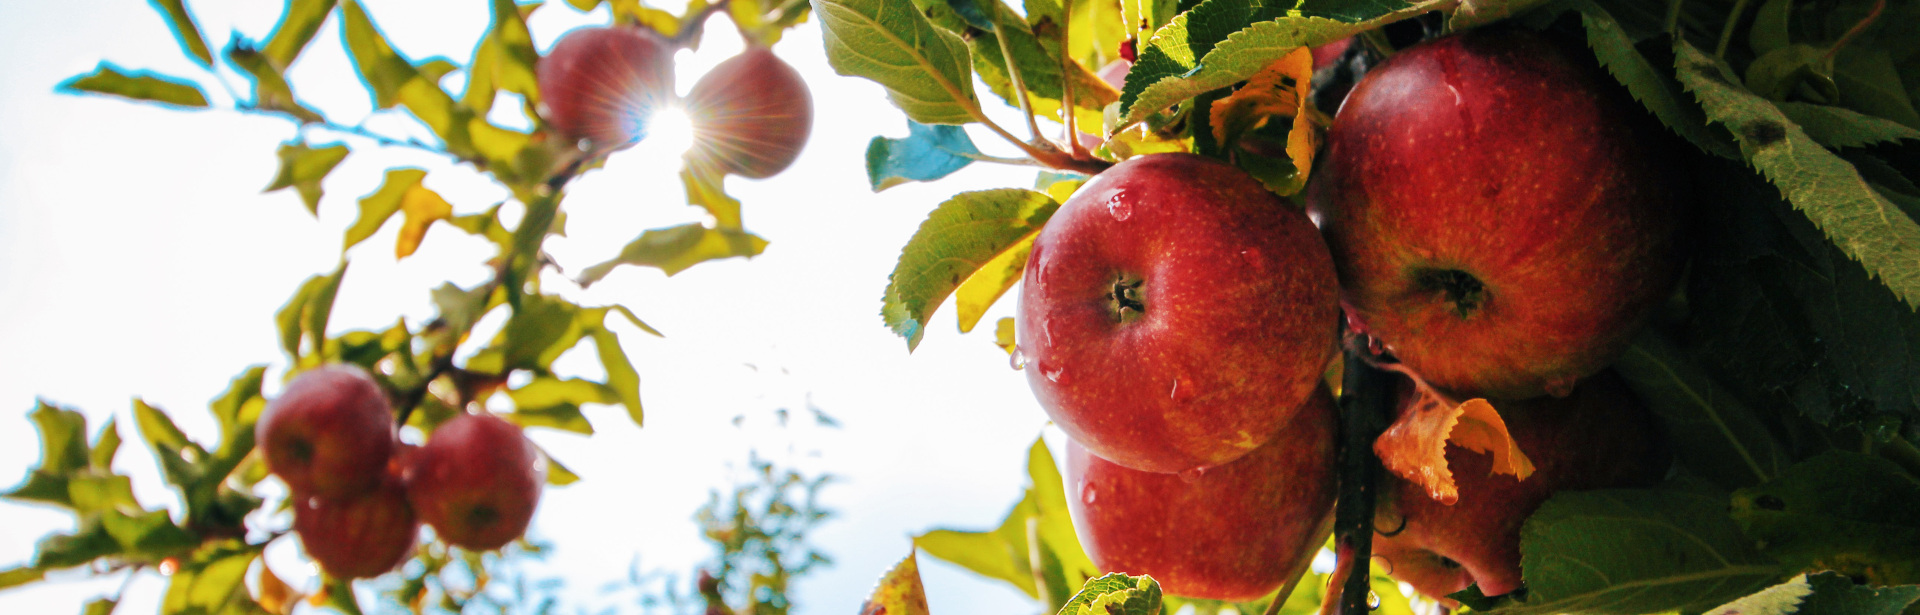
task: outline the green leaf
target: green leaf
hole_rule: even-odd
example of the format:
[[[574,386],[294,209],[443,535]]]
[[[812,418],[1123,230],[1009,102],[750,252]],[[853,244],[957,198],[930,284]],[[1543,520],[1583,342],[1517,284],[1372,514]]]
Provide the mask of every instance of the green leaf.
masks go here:
[[[182,489],[187,489],[199,483],[202,473],[192,460],[205,458],[206,451],[183,434],[164,411],[136,398],[132,403],[138,431],[153,453],[166,481],[170,484]]]
[[[1528,589],[1525,600],[1515,600],[1500,612],[1518,614],[1573,612],[1629,614],[1704,609],[1774,583],[1786,570],[1759,552],[1727,516],[1725,495],[1664,489],[1640,490],[1563,491],[1555,495],[1527,520],[1521,531],[1522,571]]]
[[[122,441],[117,428],[117,419],[110,418],[107,424],[102,428],[91,449],[89,456],[89,467],[96,472],[109,473],[118,449]]]
[[[930,181],[942,178],[970,164],[980,153],[964,130],[958,126],[931,126],[908,120],[908,136],[899,140],[876,136],[870,142],[866,151],[866,168],[871,187],[876,192],[910,181]]]
[[[1698,168],[1699,183],[1716,189],[1701,192],[1696,254],[1686,296],[1693,315],[1686,328],[1698,357],[1732,393],[1766,416],[1802,416],[1833,427],[1899,418],[1910,424],[1909,438],[1920,433],[1920,358],[1920,315],[1833,244],[1807,217],[1782,201],[1780,191],[1741,165],[1714,161]]]
[[[44,537],[36,544],[32,567],[42,570],[73,567],[89,563],[98,558],[119,553],[121,547],[106,531],[96,514],[82,517],[77,531],[72,534],[51,534]]]
[[[377,233],[393,215],[401,210],[405,201],[417,190],[428,190],[421,184],[428,172],[417,168],[388,169],[380,189],[359,200],[360,215],[353,225],[346,230],[343,248],[343,252]]]
[[[1832,450],[1796,465],[1768,484],[1735,492],[1732,502],[1732,515],[1750,537],[1764,545],[1764,552],[1797,569],[1832,569],[1845,574],[1862,576],[1875,585],[1920,583],[1920,519],[1913,512],[1920,509],[1920,479],[1907,474],[1897,464],[1877,457]]]
[[[261,393],[266,366],[254,364],[230,380],[228,389],[210,403],[210,411],[219,422],[221,433],[220,446],[211,459],[210,472],[222,479],[253,449],[255,433],[254,425],[267,402]]]
[[[224,613],[235,605],[252,602],[243,580],[247,569],[260,552],[261,546],[250,546],[235,540],[199,550],[172,575],[161,605],[161,612],[168,614],[209,614]]]
[[[896,0],[814,0],[814,12],[820,19],[829,62],[838,74],[868,78],[887,88],[890,100],[913,120],[925,124],[962,124],[976,120],[979,104],[972,90],[971,63],[963,42],[954,34],[936,28],[909,3]]]
[[[1707,615],[1793,615],[1799,610],[1804,599],[1814,591],[1803,574],[1787,581],[1706,611]]]
[[[198,537],[173,523],[165,508],[129,515],[117,510],[105,512],[102,516],[103,527],[125,553],[138,557],[155,560],[189,549],[198,543]]]
[[[149,0],[167,19],[177,41],[185,52],[199,61],[202,66],[211,68],[212,55],[198,27],[184,5],[182,0]]]
[[[1790,32],[1793,0],[1766,0],[1755,13],[1754,22],[1748,33],[1750,46],[1756,55],[1763,55],[1791,44]]]
[[[1682,465],[1723,488],[1758,485],[1779,475],[1790,462],[1785,451],[1755,414],[1662,335],[1650,329],[1643,331],[1615,364],[1615,370],[1624,377],[1654,413]]]
[[[1161,610],[1161,588],[1150,576],[1135,577],[1120,573],[1112,573],[1089,581],[1057,612],[1061,615],[1158,615]]]
[[[603,327],[592,330],[591,336],[595,343],[598,356],[607,375],[607,386],[618,394],[620,401],[626,408],[632,421],[638,426],[644,426],[644,414],[639,393],[639,377],[621,346],[617,336],[614,332]]]
[[[32,567],[19,567],[0,571],[0,590],[35,582],[42,580],[45,574],[44,570]]]
[[[508,418],[523,426],[540,426],[589,435],[595,432],[580,410],[581,406],[587,404],[618,404],[622,402],[619,394],[607,385],[578,378],[562,379],[541,375],[525,386],[507,391],[517,410]]]
[[[669,277],[705,261],[735,257],[753,258],[763,252],[768,242],[760,237],[741,230],[707,228],[698,222],[645,231],[640,237],[626,245],[615,259],[588,267],[581,274],[579,283],[584,287],[598,281],[620,265],[650,266],[660,269]]]
[[[102,597],[87,602],[83,609],[83,615],[111,615],[118,603],[118,599],[106,598]]]
[[[100,513],[125,508],[139,509],[138,503],[133,496],[130,477],[125,476],[88,472],[81,472],[69,478],[68,487],[70,500],[75,511],[82,514]]]
[[[1834,60],[1834,80],[1839,90],[1840,104],[1860,112],[1889,119],[1920,130],[1920,112],[1916,110],[1892,56],[1885,50],[1849,45],[1838,53]]]
[[[464,290],[448,282],[433,290],[431,296],[440,320],[458,336],[464,336],[478,320],[499,303],[495,300],[497,296],[490,285],[482,285],[470,290]]]
[[[263,54],[245,45],[243,41],[236,39],[224,53],[228,60],[250,78],[253,84],[253,97],[252,106],[262,110],[283,112],[305,123],[323,123],[326,119],[318,113],[299,102],[292,92],[290,84],[286,81],[281,68],[277,67]]]
[[[989,90],[1012,107],[1020,107],[1020,101],[1007,66],[1007,56],[1009,52],[1026,88],[1030,109],[1038,116],[1062,121],[1063,76],[1056,22],[1043,20],[1031,30],[1027,21],[1000,0],[978,0],[981,19],[992,19],[988,28],[956,31],[967,43],[972,57],[972,67]],[[1088,132],[1098,132],[1094,127],[1100,126],[1104,107],[1117,99],[1118,91],[1076,61],[1064,72],[1073,83],[1077,121]],[[926,2],[923,10],[937,10],[957,3]]]
[[[296,189],[311,214],[317,216],[317,206],[323,195],[321,182],[350,152],[345,144],[335,144],[317,148],[310,147],[303,141],[282,143],[277,152],[280,165],[275,177],[264,191],[271,192],[291,187]]]
[[[38,430],[41,443],[41,462],[32,468],[23,484],[5,493],[4,497],[19,500],[34,501],[72,508],[74,504],[71,499],[68,483],[73,474],[87,466],[89,454],[86,438],[86,418],[78,412],[53,406],[41,399],[28,415]]]
[[[1004,266],[1011,262],[997,260],[1004,254],[1021,251],[1060,206],[1047,195],[1023,189],[998,189],[960,193],[937,207],[903,249],[883,298],[882,316],[892,331],[906,339],[910,351],[918,345],[930,316],[944,300],[970,278],[984,272],[998,281],[986,288],[1001,291],[1018,278]]]
[[[110,63],[101,62],[93,73],[71,78],[56,86],[57,91],[72,93],[87,92],[110,95],[189,108],[204,108],[209,106],[207,99],[197,86],[178,79],[161,76],[148,72],[126,73]]]
[[[1830,239],[1911,306],[1920,306],[1920,226],[1865,184],[1852,166],[1812,141],[1802,129],[1788,121],[1778,108],[1738,86],[1730,68],[1683,41],[1676,43],[1678,78],[1701,102],[1711,120],[1726,125],[1735,133],[1744,157],[1785,193],[1794,207],[1807,215]]]
[[[1067,508],[1064,484],[1052,457],[1043,440],[1037,439],[1028,452],[1029,488],[996,530],[977,532],[939,529],[914,537],[915,546],[929,555],[961,566],[984,576],[1005,581],[1032,597],[1049,599],[1047,607],[1055,609],[1066,601],[1071,588],[1079,586],[1098,572],[1083,550],[1074,531]],[[1044,563],[1041,576],[1048,585],[1044,594],[1036,583],[1033,567],[1036,558]]]
[[[541,448],[540,452],[546,463],[546,480],[548,485],[557,486],[565,486],[578,482],[581,477],[553,458],[551,454]]]
[[[1317,47],[1401,19],[1413,17],[1449,4],[1452,0],[1422,0],[1410,4],[1396,0],[1304,0],[1298,4],[1276,0],[1210,0],[1176,17],[1143,44],[1119,100],[1121,125],[1139,122],[1151,114],[1205,92],[1232,85],[1252,75],[1299,46]]]
[[[482,117],[490,111],[498,90],[506,90],[521,95],[530,107],[538,105],[540,98],[534,71],[534,66],[539,57],[519,8],[512,0],[491,0],[493,20],[486,35],[476,48],[468,72],[468,81],[460,103]]]
[[[286,0],[281,19],[270,35],[262,51],[272,62],[274,66],[283,68],[290,66],[318,31],[337,0]]]
[[[357,70],[373,94],[376,107],[384,109],[402,105],[440,138],[450,152],[462,155],[473,151],[467,121],[471,116],[470,112],[457,108],[451,96],[394,50],[357,1],[347,0],[341,5],[344,42]]]
[[[1726,133],[1712,130],[1698,104],[1686,98],[1680,85],[1666,69],[1659,68],[1635,47],[1635,42],[1613,16],[1590,0],[1572,0],[1567,4],[1580,12],[1587,37],[1587,43],[1601,64],[1638,101],[1666,126],[1702,150],[1729,159],[1739,158],[1738,150]]]
[[[281,336],[282,348],[296,361],[300,358],[299,345],[303,337],[310,340],[313,353],[316,357],[323,353],[326,327],[335,297],[348,266],[347,262],[343,260],[337,269],[330,274],[310,276],[295,294],[274,316]]]
[[[1816,591],[1801,605],[1800,615],[1897,615],[1908,606],[1920,599],[1920,586],[1910,585],[1877,588],[1855,584],[1851,579],[1834,572],[1823,572],[1806,578]]]
[[[1815,141],[1832,148],[1851,148],[1905,140],[1920,140],[1920,131],[1885,118],[1863,114],[1848,108],[1800,102],[1777,103],[1781,111],[1795,124],[1801,127]]]
[[[914,552],[910,553],[883,576],[860,610],[860,615],[928,615],[929,611]]]

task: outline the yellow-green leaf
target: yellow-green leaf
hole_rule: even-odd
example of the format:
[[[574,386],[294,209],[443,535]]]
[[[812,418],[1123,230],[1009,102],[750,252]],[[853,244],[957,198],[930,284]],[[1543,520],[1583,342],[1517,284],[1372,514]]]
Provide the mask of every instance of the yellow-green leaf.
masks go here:
[[[910,351],[917,346],[929,318],[939,305],[966,281],[984,271],[989,276],[968,292],[969,301],[982,311],[1016,279],[1019,269],[1011,267],[1016,258],[1024,268],[1024,258],[1012,257],[1001,261],[1002,256],[1022,249],[1060,206],[1045,194],[1023,189],[999,189],[961,193],[936,208],[903,250],[883,297],[882,316],[888,327],[907,340]]]
[[[868,78],[887,88],[890,100],[913,120],[925,124],[963,124],[974,120],[978,111],[967,49],[958,36],[935,27],[911,3],[894,0],[814,0],[814,11],[820,18],[829,62],[838,74]]]
[[[928,615],[929,611],[914,552],[910,554],[883,575],[860,610],[861,615]]]
[[[211,67],[212,55],[198,27],[184,5],[182,0],[149,0],[166,17],[177,41],[185,52],[199,61],[202,66]]]
[[[278,67],[289,67],[318,31],[337,0],[286,0],[281,19],[269,36],[262,52]]]
[[[191,108],[204,108],[209,106],[207,99],[197,86],[175,78],[166,77],[145,71],[126,73],[110,63],[101,62],[93,73],[68,79],[57,86],[56,90],[64,92],[89,92]]]
[[[359,200],[360,216],[352,226],[347,229],[342,251],[349,249],[376,233],[394,213],[400,211],[404,202],[416,188],[422,188],[421,183],[427,174],[425,170],[413,168],[387,170],[382,186],[372,194]]]
[[[416,183],[406,191],[400,202],[400,210],[405,216],[396,244],[396,259],[404,259],[415,252],[431,224],[436,221],[449,219],[452,215],[452,205],[435,192]]]
[[[311,213],[317,216],[317,206],[324,193],[320,182],[349,154],[349,148],[343,144],[335,144],[317,148],[309,147],[306,143],[297,141],[282,144],[277,151],[280,165],[275,177],[264,192],[271,192],[291,187],[296,190]]]
[[[638,238],[626,245],[615,259],[592,266],[583,271],[578,281],[584,288],[603,278],[620,264],[656,267],[671,276],[699,263],[711,260],[735,257],[751,257],[759,255],[769,243],[765,240],[745,231],[707,228],[697,223],[646,231]]]

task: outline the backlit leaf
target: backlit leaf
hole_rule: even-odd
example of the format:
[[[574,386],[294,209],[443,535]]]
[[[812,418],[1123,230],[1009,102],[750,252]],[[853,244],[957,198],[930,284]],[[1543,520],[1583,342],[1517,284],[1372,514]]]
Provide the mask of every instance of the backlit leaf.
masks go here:
[[[914,553],[910,553],[883,576],[860,609],[860,615],[928,615],[929,611]]]
[[[173,523],[167,510],[163,509],[128,514],[118,510],[105,511],[102,517],[102,524],[106,531],[121,547],[124,552],[132,555],[153,558],[163,557],[192,547],[198,542],[197,537]]]
[[[4,498],[39,502],[72,508],[73,504],[68,484],[73,473],[86,467],[89,462],[89,453],[86,441],[86,418],[78,412],[53,406],[41,399],[28,416],[39,432],[41,456],[39,464],[30,470],[24,483],[5,493]]]
[[[724,192],[724,174],[699,167],[703,166],[689,164],[684,167],[680,175],[689,203],[702,208],[714,217],[716,227],[720,229],[738,231],[743,229],[741,215],[741,203]]]
[[[1434,500],[1451,504],[1458,499],[1458,490],[1445,457],[1447,443],[1452,443],[1472,451],[1491,454],[1491,472],[1512,475],[1523,481],[1534,472],[1534,465],[1509,434],[1505,422],[1486,399],[1469,399],[1461,403],[1438,391],[1410,372],[1394,369],[1409,378],[1416,398],[1375,441],[1373,449],[1385,468],[1403,478],[1425,488]]]
[[[1676,43],[1677,65],[1680,81],[1699,98],[1710,119],[1729,127],[1737,136],[1743,156],[1771,181],[1837,245],[1911,306],[1920,306],[1920,226],[1866,184],[1852,166],[1814,142],[1772,104],[1738,86],[1730,68],[1683,41]]]
[[[908,120],[908,137],[897,139],[876,136],[869,143],[866,153],[866,168],[871,188],[876,192],[910,181],[930,181],[942,178],[972,163],[980,153],[964,130],[960,126],[942,125],[931,126]]]
[[[751,257],[759,255],[769,243],[765,240],[745,231],[708,228],[698,223],[689,224],[646,231],[638,238],[626,245],[614,260],[595,265],[583,270],[579,281],[584,287],[603,278],[618,265],[654,266],[670,276],[702,262],[733,257]]]
[[[261,110],[285,112],[304,123],[320,123],[326,121],[322,115],[300,103],[294,95],[281,69],[277,67],[263,54],[246,45],[244,41],[236,39],[224,52],[229,61],[253,82],[253,99],[250,106]]]
[[[167,614],[224,613],[238,604],[250,604],[252,600],[244,583],[245,573],[255,558],[259,555],[261,547],[247,545],[236,540],[197,550],[193,556],[180,564],[180,568],[172,575],[161,605],[161,612]]]
[[[644,414],[639,392],[639,377],[619,342],[618,336],[612,331],[600,326],[590,334],[596,345],[597,354],[607,375],[607,386],[617,393],[621,403],[625,406],[630,417],[636,426],[644,426]]]
[[[295,188],[310,212],[317,216],[317,206],[323,195],[321,182],[350,152],[345,144],[335,144],[317,148],[309,147],[304,141],[282,143],[277,152],[280,163],[276,176],[264,192],[271,192],[290,187]]]
[[[32,567],[39,569],[49,569],[66,568],[83,565],[102,557],[119,553],[120,546],[106,531],[97,516],[83,516],[76,531],[71,534],[54,533],[42,537],[35,545]]]
[[[1112,573],[1089,581],[1059,611],[1059,615],[1158,615],[1161,610],[1162,595],[1158,583],[1149,576],[1130,576],[1120,573]]]
[[[44,578],[44,570],[31,567],[18,567],[0,571],[0,590],[39,581]]]
[[[1864,454],[1830,451],[1796,464],[1766,484],[1734,492],[1731,515],[1748,535],[1761,544],[1764,553],[1799,569],[1829,569],[1879,585],[1920,583],[1920,520],[1912,512],[1920,509],[1920,481],[1892,462]]]
[[[1046,606],[1053,609],[1066,600],[1070,591],[1099,572],[1085,554],[1074,531],[1065,501],[1066,490],[1056,465],[1043,440],[1037,439],[1028,452],[1029,487],[1021,500],[1014,506],[996,529],[988,531],[934,530],[913,538],[916,548],[932,556],[963,567],[987,577],[1007,582],[1033,598],[1049,597],[1055,604]],[[1043,578],[1048,585],[1045,595],[1036,584],[1036,576]],[[1036,575],[1032,567],[1037,559],[1043,562],[1042,574]]]
[[[975,120],[979,105],[972,90],[971,62],[965,45],[955,34],[934,27],[911,3],[899,0],[814,0],[814,13],[819,16],[829,62],[838,74],[868,78],[886,87],[891,101],[911,119],[924,124],[963,124]]]
[[[86,92],[119,96],[135,100],[155,102],[189,108],[204,108],[208,106],[207,99],[197,86],[183,81],[146,72],[126,73],[110,63],[101,62],[93,73],[71,78],[56,86],[56,90],[69,93]]]
[[[167,19],[177,41],[186,53],[197,60],[203,67],[212,67],[212,55],[199,29],[182,0],[149,0]]]
[[[586,404],[618,404],[622,402],[620,395],[608,385],[577,378],[561,379],[543,375],[519,388],[507,391],[517,410],[506,418],[524,426],[541,426],[590,435],[594,432],[592,426],[580,411],[580,407]]]
[[[267,39],[262,51],[277,67],[289,67],[318,31],[336,3],[336,0],[286,0],[281,19]]]
[[[497,91],[504,90],[521,95],[529,105],[537,105],[540,99],[534,70],[538,55],[519,7],[511,0],[491,0],[493,19],[486,35],[478,45],[468,71],[468,80],[461,103],[483,117],[491,108]]]
[[[116,455],[122,440],[117,427],[117,418],[110,418],[108,422],[103,426],[89,453],[89,466],[93,471],[110,473]]]
[[[456,107],[452,97],[395,51],[356,0],[347,0],[341,5],[342,31],[345,45],[362,79],[373,94],[376,107],[384,109],[402,105],[440,138],[448,150],[457,154],[471,151],[467,120],[470,114]]]
[[[353,225],[347,229],[342,250],[347,250],[376,233],[393,214],[400,211],[403,204],[417,188],[422,188],[421,183],[427,174],[425,170],[414,168],[389,169],[380,188],[359,201],[360,215]]]
[[[1269,190],[1282,195],[1291,195],[1303,188],[1311,170],[1313,158],[1321,139],[1312,119],[1313,110],[1306,92],[1313,74],[1311,53],[1307,47],[1299,47],[1258,72],[1230,94],[1212,102],[1209,115],[1215,141],[1225,150],[1231,151],[1242,168],[1250,170]],[[1284,151],[1270,153],[1235,146],[1248,134],[1274,120],[1287,129]],[[1251,158],[1274,158],[1279,163],[1272,172],[1258,172],[1268,165],[1249,165]]]
[[[958,32],[966,42],[973,58],[972,66],[988,89],[1010,106],[1018,107],[1020,103],[1007,67],[1007,55],[1002,48],[1002,38],[1026,89],[1031,110],[1038,116],[1065,122],[1060,112],[1064,94],[1062,74],[1071,79],[1077,121],[1083,132],[1096,132],[1101,120],[1101,109],[1118,98],[1118,91],[1076,61],[1063,68],[1060,57],[1057,22],[1042,21],[1030,31],[1027,21],[1000,0],[978,0],[982,19],[992,19],[995,27]],[[929,10],[937,10],[943,5],[938,2],[927,2],[924,6]],[[943,6],[961,6],[949,1]]]
[[[581,477],[571,470],[553,458],[550,453],[541,448],[540,452],[546,463],[546,484],[558,487],[572,484],[579,481]]]
[[[1798,612],[1801,604],[1814,590],[1802,574],[1787,581],[1706,611],[1704,615],[1793,615]]]
[[[917,346],[929,318],[939,305],[969,278],[983,271],[1002,255],[1028,243],[1060,205],[1042,193],[1019,189],[999,189],[960,193],[937,207],[903,249],[883,299],[882,315],[889,328],[906,339],[910,350]],[[1005,267],[987,274],[1006,279]],[[997,283],[982,288],[993,288]]]
[[[403,259],[414,254],[431,224],[436,221],[449,219],[452,215],[453,210],[451,205],[437,193],[419,184],[415,184],[408,189],[400,200],[399,209],[404,216],[403,223],[396,242],[396,259]]]
[[[307,279],[296,293],[276,314],[275,318],[280,332],[283,349],[293,358],[300,359],[299,345],[303,338],[310,340],[313,356],[317,357],[323,353],[326,327],[335,297],[348,266],[344,260],[332,274],[315,275]]]

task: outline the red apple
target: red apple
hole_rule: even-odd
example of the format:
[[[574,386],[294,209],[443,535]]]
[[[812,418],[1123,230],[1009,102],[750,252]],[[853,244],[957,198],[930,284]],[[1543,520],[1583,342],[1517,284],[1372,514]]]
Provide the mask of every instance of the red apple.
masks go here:
[[[1673,289],[1683,261],[1675,239],[1684,207],[1667,133],[1581,48],[1522,30],[1497,26],[1435,40],[1405,50],[1366,75],[1345,101],[1328,134],[1328,145],[1309,194],[1310,208],[1326,232],[1354,325],[1384,342],[1397,358],[1437,387],[1468,395],[1513,398],[1566,392],[1577,379],[1601,370],[1622,352],[1631,334]]]
[[[395,417],[385,393],[369,374],[355,365],[339,364],[319,367],[300,374],[290,382],[280,396],[269,402],[255,425],[257,444],[270,471],[281,478],[297,497],[339,498],[367,493],[379,485],[396,444]]]
[[[1151,472],[1177,472],[1229,463],[1269,441],[1312,392],[1334,350],[1338,311],[1336,281],[1326,248],[1308,220],[1240,170],[1217,160],[1186,154],[1158,154],[1129,159],[1096,176],[1062,205],[1035,239],[1025,271],[1018,312],[1017,342],[1033,392],[1050,417],[1091,453],[1129,468]]]
[[[720,171],[751,178],[765,178],[780,173],[794,162],[808,139],[813,115],[810,93],[800,73],[766,48],[755,46],[719,64],[699,79],[686,98],[686,110],[693,125],[694,139],[689,158],[697,165],[708,165]]]
[[[1512,436],[1536,467],[1525,481],[1506,474],[1491,474],[1491,457],[1448,444],[1446,458],[1458,488],[1458,501],[1450,507],[1431,498],[1423,487],[1397,478],[1387,481],[1392,505],[1383,505],[1375,526],[1386,531],[1406,524],[1398,534],[1375,536],[1375,555],[1384,559],[1393,576],[1429,596],[1441,597],[1477,583],[1483,595],[1494,596],[1512,592],[1521,585],[1519,534],[1525,520],[1556,491],[1650,486],[1664,477],[1670,457],[1656,432],[1653,417],[1610,370],[1581,382],[1569,397],[1493,402]]]
[[[420,524],[409,504],[406,491],[398,480],[386,480],[372,492],[341,498],[303,497],[296,493],[293,501],[294,527],[307,554],[332,576],[345,579],[375,577],[391,570],[410,555],[415,545]]]
[[[1170,595],[1246,602],[1263,596],[1302,572],[1330,532],[1335,494],[1336,413],[1330,393],[1321,386],[1267,444],[1234,461],[1193,476],[1141,472],[1098,458],[1073,441],[1067,446],[1067,482],[1078,490],[1068,502],[1077,533],[1089,556],[1102,571],[1153,576]]]
[[[588,141],[587,149],[602,152],[627,147],[645,137],[647,122],[654,111],[674,99],[673,45],[651,30],[639,26],[583,27],[565,34],[536,65],[537,83],[541,98],[542,117],[565,138]]]
[[[406,475],[409,499],[422,520],[431,525],[442,541],[471,550],[493,550],[501,547],[524,534],[536,507],[544,481],[544,464],[532,442],[525,437],[520,427],[490,414],[462,414],[437,427],[426,444],[410,455]]]
[[[1331,65],[1344,55],[1354,41],[1354,37],[1348,37],[1331,42],[1321,46],[1312,48],[1310,52],[1313,58],[1312,68],[1316,71]]]

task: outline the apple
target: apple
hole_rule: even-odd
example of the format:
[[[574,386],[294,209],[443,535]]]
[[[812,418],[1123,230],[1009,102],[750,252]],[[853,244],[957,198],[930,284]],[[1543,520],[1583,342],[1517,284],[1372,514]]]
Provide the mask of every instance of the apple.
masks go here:
[[[1404,526],[1398,533],[1377,535],[1374,544],[1375,555],[1385,560],[1391,575],[1431,597],[1442,597],[1477,583],[1483,594],[1496,597],[1521,587],[1519,536],[1524,520],[1558,491],[1651,486],[1665,476],[1671,458],[1657,433],[1652,415],[1610,370],[1581,382],[1567,398],[1538,397],[1522,401],[1492,401],[1514,440],[1533,462],[1536,470],[1526,480],[1491,472],[1491,456],[1448,445],[1445,457],[1458,487],[1458,500],[1451,507],[1431,498],[1422,486],[1393,477],[1381,491],[1391,498],[1380,509],[1375,526],[1383,532]],[[1413,399],[1410,394],[1403,396],[1403,407]]]
[[[255,425],[256,441],[269,471],[281,478],[295,495],[335,498],[364,494],[375,489],[381,481],[397,441],[394,413],[383,390],[366,371],[354,365],[338,364],[315,368],[295,376],[280,395],[269,402]]]
[[[1182,472],[1229,463],[1272,439],[1312,392],[1336,347],[1337,283],[1326,248],[1310,222],[1250,176],[1224,162],[1188,154],[1156,154],[1129,159],[1097,175],[1063,204],[1036,237],[1024,272],[1017,316],[1017,345],[1033,392],[1050,417],[1091,453],[1131,469],[1152,472]]]
[[[1153,576],[1168,594],[1233,601],[1256,600],[1301,573],[1329,534],[1336,491],[1336,413],[1330,393],[1321,386],[1267,444],[1234,461],[1193,476],[1139,472],[1100,458],[1070,440],[1066,448],[1067,480],[1077,490],[1069,494],[1068,505],[1078,535],[1090,558],[1104,571]]]
[[[542,117],[565,138],[586,141],[585,150],[601,152],[628,147],[646,136],[647,122],[654,111],[674,98],[673,45],[653,31],[639,26],[581,27],[565,34],[535,65]]]
[[[525,533],[544,484],[545,466],[536,449],[517,426],[491,414],[462,414],[437,427],[424,445],[410,455],[405,473],[409,499],[418,515],[447,543],[475,551],[498,549]]]
[[[723,172],[758,179],[778,174],[794,162],[808,139],[813,118],[811,95],[800,74],[766,47],[753,46],[722,62],[697,80],[686,100],[686,110],[693,126],[694,138],[689,157],[696,165],[706,165]]]
[[[372,492],[340,498],[302,497],[296,493],[293,500],[294,528],[307,554],[330,575],[344,579],[375,577],[393,569],[411,554],[416,542],[420,525],[409,503],[406,491],[399,480],[385,480]]]
[[[1633,332],[1672,291],[1684,262],[1676,238],[1685,205],[1669,136],[1592,58],[1585,48],[1520,29],[1490,27],[1423,43],[1401,52],[1363,77],[1338,111],[1308,196],[1310,212],[1323,227],[1339,273],[1351,324],[1378,339],[1409,368],[1439,387],[1463,395],[1519,399],[1544,393],[1565,394],[1577,379],[1599,371],[1619,356]]]

